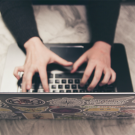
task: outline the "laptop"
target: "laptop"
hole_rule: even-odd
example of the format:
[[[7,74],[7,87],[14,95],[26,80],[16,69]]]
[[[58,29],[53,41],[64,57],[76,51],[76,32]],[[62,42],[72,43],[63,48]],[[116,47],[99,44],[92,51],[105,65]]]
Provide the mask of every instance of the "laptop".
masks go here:
[[[13,71],[16,66],[24,65],[25,58],[25,54],[15,43],[8,48],[7,58],[4,70],[2,81],[0,99],[0,119],[113,119],[130,118],[134,118],[135,110],[135,98],[131,81],[127,60],[124,46],[121,44],[114,44],[111,51],[111,65],[117,75],[115,83],[101,87],[97,86],[93,91],[89,92],[86,89],[86,87],[82,88],[79,87],[79,83],[85,69],[86,63],[81,66],[76,73],[72,74],[69,73],[72,67],[63,67],[59,65],[55,64],[50,64],[47,69],[48,73],[48,78],[50,93],[44,93],[43,90],[40,78],[38,73],[35,74],[32,81],[32,87],[30,91],[26,93],[21,93],[21,87],[22,79],[18,81],[13,75]],[[92,46],[91,44],[87,44],[81,43],[73,44],[45,44],[49,49],[57,54],[63,58],[69,61],[75,62],[84,52]],[[88,84],[92,79],[93,74],[90,78]],[[22,78],[23,74],[23,73],[19,74]]]

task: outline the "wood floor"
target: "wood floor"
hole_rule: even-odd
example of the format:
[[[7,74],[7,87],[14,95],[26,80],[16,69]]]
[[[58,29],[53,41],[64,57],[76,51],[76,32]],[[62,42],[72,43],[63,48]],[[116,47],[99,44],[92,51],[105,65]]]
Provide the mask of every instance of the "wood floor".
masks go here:
[[[1,133],[0,135],[43,135],[89,135],[117,135],[134,135],[135,131],[135,120],[131,119],[127,120],[84,120],[41,120],[1,120],[0,123],[0,129]]]

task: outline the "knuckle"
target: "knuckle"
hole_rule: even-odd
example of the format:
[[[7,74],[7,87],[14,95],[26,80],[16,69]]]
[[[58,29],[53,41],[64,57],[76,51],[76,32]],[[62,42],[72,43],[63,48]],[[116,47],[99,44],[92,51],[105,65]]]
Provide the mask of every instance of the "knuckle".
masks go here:
[[[114,71],[114,76],[116,79],[116,73]]]
[[[84,72],[84,77],[87,78],[89,78],[89,74],[85,73]]]
[[[46,77],[42,76],[40,76],[40,78],[42,81],[46,81]]]
[[[89,61],[87,61],[94,65],[98,62],[97,61],[93,59],[89,59]]]
[[[24,81],[26,79],[26,75],[24,73],[23,78]]]
[[[31,81],[27,76],[26,81],[26,82],[28,85]]]
[[[100,80],[100,76],[96,75],[95,78],[95,80],[98,80],[96,81]]]
[[[18,69],[18,67],[15,67],[14,71],[16,72]]]
[[[29,71],[33,72],[36,68],[35,65],[31,65],[29,69]]]
[[[15,69],[13,73],[14,75],[14,77],[17,73],[16,74]]]
[[[29,68],[26,66],[24,68],[24,72],[26,72]]]
[[[27,69],[28,72],[32,72],[36,69],[35,65],[29,65],[31,66],[25,65],[24,70],[25,72]]]
[[[111,72],[110,68],[107,67],[105,70],[106,70],[106,73],[111,74]]]

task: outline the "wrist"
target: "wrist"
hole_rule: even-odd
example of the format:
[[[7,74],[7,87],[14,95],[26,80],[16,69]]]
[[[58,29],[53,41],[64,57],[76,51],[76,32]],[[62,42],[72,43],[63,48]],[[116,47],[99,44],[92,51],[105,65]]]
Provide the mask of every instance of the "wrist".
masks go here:
[[[95,47],[105,52],[106,52],[110,53],[111,51],[111,45],[103,41],[97,41],[96,43],[95,41],[94,47]]]
[[[31,38],[27,41],[24,43],[24,48],[27,50],[25,51],[29,50],[32,46],[32,48],[40,45],[43,44],[39,37],[33,37]]]

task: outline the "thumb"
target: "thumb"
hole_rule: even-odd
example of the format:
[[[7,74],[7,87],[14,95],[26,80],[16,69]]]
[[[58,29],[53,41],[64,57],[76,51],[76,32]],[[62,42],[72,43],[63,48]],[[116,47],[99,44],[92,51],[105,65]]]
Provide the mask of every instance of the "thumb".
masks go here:
[[[86,57],[87,56],[83,55],[79,57],[77,61],[73,64],[73,69],[72,67],[71,73],[72,73],[76,72],[80,65],[81,66],[85,61],[86,63]]]

